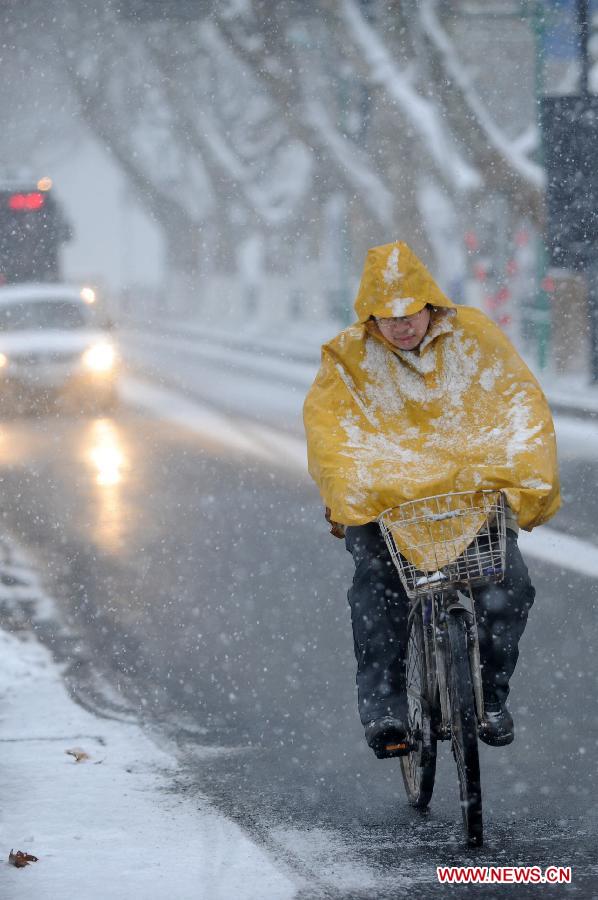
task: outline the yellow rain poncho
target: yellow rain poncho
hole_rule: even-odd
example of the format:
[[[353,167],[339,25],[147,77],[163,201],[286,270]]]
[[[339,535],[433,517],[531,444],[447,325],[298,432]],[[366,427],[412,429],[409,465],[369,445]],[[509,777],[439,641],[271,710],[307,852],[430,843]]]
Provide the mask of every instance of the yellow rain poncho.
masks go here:
[[[323,347],[321,367],[304,404],[309,470],[319,488],[332,520],[349,526],[373,522],[382,511],[408,501],[455,491],[502,490],[521,527],[528,530],[548,520],[560,505],[555,439],[551,415],[541,388],[503,332],[478,309],[454,305],[440,290],[422,263],[404,243],[398,242],[369,250],[355,308],[359,320]],[[425,302],[433,307],[428,332],[417,350],[399,350],[385,340],[371,317],[405,316],[417,312]]]

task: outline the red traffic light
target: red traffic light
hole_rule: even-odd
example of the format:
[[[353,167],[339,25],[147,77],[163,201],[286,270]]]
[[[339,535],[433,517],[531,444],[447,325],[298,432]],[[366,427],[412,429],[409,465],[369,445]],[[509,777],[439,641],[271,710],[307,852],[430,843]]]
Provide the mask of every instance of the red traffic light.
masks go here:
[[[43,193],[37,192],[21,193],[12,194],[8,200],[8,205],[11,210],[18,211],[32,211],[40,209],[44,206],[45,200]]]

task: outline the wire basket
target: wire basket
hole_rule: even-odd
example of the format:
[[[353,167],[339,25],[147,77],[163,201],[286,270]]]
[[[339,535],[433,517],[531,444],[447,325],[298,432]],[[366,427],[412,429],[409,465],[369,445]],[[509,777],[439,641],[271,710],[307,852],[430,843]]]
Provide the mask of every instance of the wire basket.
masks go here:
[[[379,525],[406,592],[410,599],[451,588],[472,586],[484,583],[501,581],[504,576],[506,543],[504,496],[496,490],[445,494],[407,502],[383,512],[378,518]]]

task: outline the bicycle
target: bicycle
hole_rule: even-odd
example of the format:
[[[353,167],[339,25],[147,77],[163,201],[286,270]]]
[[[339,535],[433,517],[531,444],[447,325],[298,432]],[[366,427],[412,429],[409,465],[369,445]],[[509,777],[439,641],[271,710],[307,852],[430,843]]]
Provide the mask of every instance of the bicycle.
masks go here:
[[[408,737],[404,745],[397,745],[404,784],[410,805],[425,810],[432,797],[436,771],[437,740],[450,740],[458,772],[462,814],[468,845],[480,847],[483,843],[482,797],[478,747],[478,725],[484,714],[480,656],[472,587],[503,580],[506,548],[504,497],[499,491],[471,491],[436,496],[408,502],[385,511],[377,518],[385,540],[411,604],[408,619],[406,666],[408,710]]]

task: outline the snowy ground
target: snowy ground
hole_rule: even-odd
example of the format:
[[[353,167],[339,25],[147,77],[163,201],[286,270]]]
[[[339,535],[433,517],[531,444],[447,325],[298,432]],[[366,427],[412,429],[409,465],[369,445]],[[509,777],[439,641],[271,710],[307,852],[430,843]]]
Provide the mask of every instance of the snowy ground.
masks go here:
[[[97,717],[72,701],[64,687],[59,666],[53,662],[50,652],[29,633],[20,630],[15,633],[0,631],[0,735],[2,812],[0,822],[0,846],[5,862],[0,864],[0,896],[9,900],[33,900],[80,897],[84,900],[167,900],[213,900],[217,898],[292,898],[298,886],[240,828],[194,795],[187,800],[179,782],[176,793],[172,783],[180,774],[173,756],[159,748],[135,723]],[[35,606],[39,621],[52,615],[52,601],[42,591],[31,564],[13,547],[3,545],[2,582],[18,580],[19,586],[2,586],[2,603],[10,605],[17,620],[22,602]],[[26,851],[39,859],[21,870],[7,864],[10,849]],[[79,761],[68,751],[82,751],[87,757]]]

